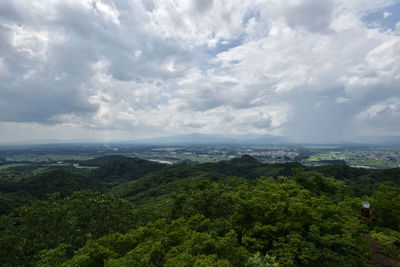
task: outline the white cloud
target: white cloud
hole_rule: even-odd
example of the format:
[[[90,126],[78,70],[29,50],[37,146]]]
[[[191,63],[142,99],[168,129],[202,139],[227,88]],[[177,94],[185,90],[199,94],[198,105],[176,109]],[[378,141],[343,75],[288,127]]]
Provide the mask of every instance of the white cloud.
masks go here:
[[[392,13],[388,12],[383,12],[383,18],[386,18],[392,15]]]
[[[359,121],[358,123],[363,126],[363,130],[368,133],[374,135],[400,135],[400,126],[398,122],[400,119],[400,97],[392,97],[383,101],[373,104],[360,112],[356,116]]]
[[[94,8],[100,12],[106,21],[109,21],[119,26],[120,26],[119,13],[114,4],[110,5],[108,5],[102,2],[98,1],[99,2],[93,2],[93,6],[96,7]]]
[[[341,103],[345,103],[349,102],[349,99],[344,97],[339,97],[337,98],[336,98],[335,102],[341,104]]]
[[[79,0],[13,1],[5,0],[0,16],[0,119],[2,125],[21,131],[31,129],[36,137],[60,134],[76,138],[85,133],[95,134],[99,138],[123,138],[146,137],[189,132],[216,133],[266,133],[287,135],[298,141],[320,141],[341,140],[365,132],[370,132],[378,125],[383,129],[396,132],[396,128],[388,126],[397,118],[400,80],[400,43],[399,30],[384,30],[366,25],[362,18],[368,14],[388,7],[394,1],[322,1],[310,0],[232,1],[166,0],[104,1]],[[2,130],[0,140],[7,140],[10,132]]]
[[[211,47],[215,47],[219,41],[233,39],[243,33],[243,19],[252,3],[248,1],[244,2],[236,0],[225,1],[192,1],[180,0],[176,1],[153,1],[154,8],[149,12],[152,29],[164,38],[170,38],[184,42],[184,44],[192,47],[195,46],[207,45]]]
[[[45,30],[39,30],[37,31],[28,27],[13,25],[10,27],[12,32],[11,41],[12,46],[19,52],[27,53],[28,57],[32,59],[37,57],[45,61],[47,55],[47,51],[49,40],[49,33]]]
[[[386,102],[375,104],[369,107],[365,110],[359,113],[356,117],[360,119],[368,119],[377,118],[382,112],[386,111],[390,113],[395,112],[393,111],[398,111],[399,107],[397,104],[390,101],[386,101]]]

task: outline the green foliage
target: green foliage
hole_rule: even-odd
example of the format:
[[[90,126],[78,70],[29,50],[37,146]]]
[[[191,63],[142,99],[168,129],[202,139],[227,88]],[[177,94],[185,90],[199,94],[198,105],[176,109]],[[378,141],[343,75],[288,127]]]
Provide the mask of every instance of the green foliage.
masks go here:
[[[234,176],[238,176],[253,179],[263,176],[277,177],[282,175],[285,176],[291,176],[292,174],[291,169],[296,168],[303,167],[300,163],[291,162],[282,164],[262,164],[256,159],[248,155],[243,155],[242,157],[233,159],[229,161],[222,161],[215,163],[206,163],[198,165],[196,168],[202,170],[211,170],[218,173],[223,175]]]
[[[375,177],[379,177],[383,172],[349,170],[354,177],[346,175],[339,180],[325,177],[322,172],[328,173],[332,176],[346,174],[347,167],[338,166],[309,170],[296,163],[278,164],[263,164],[249,156],[224,162],[202,164],[195,166],[183,164],[169,167],[156,163],[116,156],[92,160],[91,165],[101,166],[93,171],[74,169],[64,169],[48,170],[22,178],[13,177],[0,180],[0,196],[7,210],[37,198],[48,198],[14,210],[9,215],[0,217],[0,266],[112,266],[367,266],[371,256],[366,242],[360,237],[360,232],[368,232],[368,227],[356,218],[361,201],[357,196],[360,192],[349,190],[349,180],[353,179],[353,186],[357,186]],[[398,184],[383,184],[371,197],[371,212],[377,219],[378,226],[387,227],[386,231],[375,229],[373,237],[385,244],[392,255],[398,241],[400,201]],[[109,194],[94,193],[89,191],[72,193],[80,188],[110,190]],[[374,191],[378,183],[372,183],[368,190]],[[395,176],[395,172],[387,172],[390,180]]]
[[[103,165],[110,164],[108,163],[122,160],[129,160],[129,158],[125,156],[119,155],[106,155],[108,156],[104,156],[93,158],[94,159],[75,161],[77,160],[72,161],[75,163],[77,163],[84,166],[99,167]]]
[[[375,194],[371,204],[371,211],[376,218],[378,225],[384,227],[391,228],[395,230],[400,231],[400,191],[398,187],[393,184],[383,184],[379,186],[379,191]]]
[[[96,241],[90,241],[74,255],[72,259],[64,263],[65,266],[107,266],[221,266],[242,266],[248,257],[247,250],[238,244],[236,235],[232,230],[225,235],[219,236],[212,232],[198,229],[194,222],[207,226],[211,223],[201,215],[197,215],[187,220],[181,219],[175,220],[169,223],[164,220],[159,220],[142,227],[132,230],[125,235],[117,234],[106,236]]]
[[[385,246],[387,254],[394,257],[398,260],[400,260],[400,232],[389,229],[380,229],[377,231],[372,231],[371,234],[372,238],[376,239],[379,243]]]
[[[353,191],[357,196],[372,195],[378,188],[382,183],[389,182],[393,182],[398,188],[400,185],[400,168],[387,169],[383,170],[371,170],[360,168],[354,168],[344,165],[327,165],[310,169],[321,173],[326,176],[336,178],[334,179],[343,180],[349,183],[352,187]]]
[[[252,183],[243,183],[236,185],[213,182],[205,180],[191,186],[184,187],[176,197],[174,206],[175,216],[186,216],[169,223],[167,220],[160,220],[132,230],[124,235],[118,234],[106,235],[95,241],[90,241],[69,260],[63,263],[66,266],[80,265],[85,266],[163,266],[244,266],[247,262],[248,266],[272,266],[276,263],[283,266],[366,266],[370,259],[368,247],[358,234],[365,229],[354,214],[351,206],[344,202],[335,202],[328,194],[316,195],[294,181],[282,179],[281,182],[262,180]],[[265,257],[260,257],[258,253],[269,254]],[[221,214],[221,207],[226,207],[226,211]],[[206,214],[193,214],[200,211]]]
[[[1,202],[0,209],[0,215],[3,214],[7,214],[15,208],[16,208],[23,205],[28,204],[35,200],[35,198],[23,192],[9,193],[4,193],[0,192],[0,204]]]
[[[330,179],[325,177],[321,174],[316,172],[306,172],[302,169],[294,169],[294,180],[308,190],[315,194],[320,195],[325,193],[332,196],[340,191],[340,186],[338,181],[336,181],[332,178]]]
[[[104,182],[114,183],[114,185],[119,183],[137,179],[146,175],[151,172],[159,171],[167,166],[157,162],[149,161],[137,158],[130,158],[119,156],[109,156],[82,163],[95,165],[101,163],[100,167],[95,170],[92,175],[96,178]]]
[[[351,263],[355,266],[365,266],[369,259],[368,249],[358,233],[364,228],[354,215],[351,208],[345,202],[336,203],[325,196],[315,196],[309,191],[290,181],[281,184],[261,181],[255,187],[246,186],[231,194],[234,205],[233,213],[231,218],[233,226],[241,237],[241,241],[250,251],[266,253],[267,252],[276,257],[277,262],[285,266],[299,265],[314,266],[345,266]]]
[[[12,209],[31,202],[38,199],[46,199],[48,194],[59,192],[61,197],[70,196],[73,192],[84,190],[101,191],[103,192],[122,182],[137,179],[149,173],[163,169],[167,165],[135,158],[129,158],[121,156],[107,156],[85,161],[79,161],[82,165],[99,166],[99,168],[91,172],[86,169],[80,169],[72,167],[59,166],[47,167],[42,169],[41,165],[29,165],[17,167],[22,170],[10,172],[2,172],[0,180],[0,198],[2,205],[0,208],[0,215],[9,213]]]
[[[61,243],[57,248],[53,249],[46,249],[41,251],[38,257],[40,259],[36,262],[36,266],[47,267],[51,267],[60,265],[69,258],[69,255],[71,255],[71,245],[63,243]]]
[[[48,194],[59,192],[62,197],[70,195],[76,191],[89,189],[94,190],[100,189],[101,185],[92,178],[86,175],[78,173],[74,173],[66,169],[56,169],[52,170],[48,170],[42,173],[30,175],[30,176],[19,181],[0,181],[0,196],[5,199],[3,207],[0,210],[0,214],[6,214],[10,212],[12,208],[14,208],[38,199],[46,199]]]
[[[76,192],[70,197],[63,199],[58,199],[56,195],[48,201],[38,201],[29,206],[22,207],[16,210],[16,212],[8,216],[2,216],[0,222],[0,229],[2,233],[0,240],[0,265],[7,266],[26,265],[34,259],[41,250],[54,248],[61,243],[69,244],[74,250],[84,245],[87,240],[95,239],[108,234],[116,232],[123,232],[133,227],[135,218],[132,206],[126,201],[114,197],[110,195],[88,192]]]
[[[265,256],[261,256],[260,252],[257,252],[249,258],[246,264],[246,267],[277,267],[280,265],[275,261],[275,257],[273,257],[267,254]]]
[[[165,194],[169,194],[171,191],[179,189],[182,183],[196,182],[205,179],[218,180],[221,176],[209,171],[198,170],[188,165],[181,165],[171,168],[164,169],[156,173],[147,175],[141,179],[122,184],[122,185],[114,187],[111,192],[120,197],[130,198],[134,200],[146,197],[144,198],[159,196]]]
[[[179,193],[175,193],[172,197],[174,201],[174,205],[172,208],[172,218],[189,217],[198,213],[202,214],[209,218],[213,218],[226,217],[230,212],[230,208],[232,204],[229,198],[225,197],[226,193],[233,189],[231,186],[213,182],[209,180],[203,180],[203,181],[187,186]]]
[[[65,262],[65,263],[61,264],[66,267],[82,266],[83,267],[99,266],[103,266],[105,259],[109,258],[113,258],[117,256],[117,254],[106,247],[102,246],[97,242],[92,240],[88,240],[85,246],[77,251],[72,259]]]

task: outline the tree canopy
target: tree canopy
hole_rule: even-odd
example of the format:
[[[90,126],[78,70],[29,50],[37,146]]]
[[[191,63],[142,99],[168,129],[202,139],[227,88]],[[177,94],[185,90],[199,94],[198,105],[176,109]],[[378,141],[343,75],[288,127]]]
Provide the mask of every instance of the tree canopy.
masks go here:
[[[368,266],[372,259],[372,253],[361,233],[369,234],[385,246],[389,255],[394,258],[399,257],[398,246],[400,239],[400,203],[397,170],[387,171],[351,171],[340,176],[345,168],[338,165],[322,168],[306,168],[298,164],[263,164],[247,156],[232,161],[195,165],[178,164],[170,167],[141,160],[118,158],[101,159],[91,162],[101,166],[91,171],[76,169],[65,169],[44,170],[37,173],[26,172],[26,178],[16,179],[8,178],[2,180],[0,198],[12,204],[0,219],[0,265],[5,266]],[[371,221],[360,219],[356,216],[364,199],[371,202],[371,213],[377,220]],[[367,180],[361,177],[379,177],[367,191],[356,189]]]

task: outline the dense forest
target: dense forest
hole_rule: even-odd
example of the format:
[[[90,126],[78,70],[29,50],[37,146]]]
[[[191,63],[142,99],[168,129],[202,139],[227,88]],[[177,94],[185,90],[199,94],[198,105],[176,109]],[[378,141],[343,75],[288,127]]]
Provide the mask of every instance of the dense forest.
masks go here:
[[[109,156],[79,162],[83,169],[72,166],[22,166],[11,167],[0,172],[0,266],[367,266],[376,260],[376,252],[370,244],[377,244],[383,248],[384,258],[394,266],[400,261],[400,169],[374,170],[352,168],[344,165],[330,165],[318,167],[305,167],[298,163],[264,164],[246,155],[229,161],[194,165],[184,164],[167,165],[135,158],[119,156]],[[370,216],[364,216],[360,210],[363,200],[371,203]]]

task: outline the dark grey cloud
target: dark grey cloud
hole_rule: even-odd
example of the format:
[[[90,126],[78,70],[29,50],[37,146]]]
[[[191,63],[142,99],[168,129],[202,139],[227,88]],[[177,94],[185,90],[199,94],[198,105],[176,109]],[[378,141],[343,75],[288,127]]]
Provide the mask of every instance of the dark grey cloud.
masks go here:
[[[259,129],[267,129],[271,127],[271,124],[272,122],[270,118],[266,118],[260,117],[262,118],[257,118],[253,121],[251,123],[252,128]]]
[[[21,122],[25,121],[50,122],[54,116],[67,113],[83,113],[96,111],[96,107],[88,102],[88,97],[87,93],[81,86],[82,78],[87,77],[91,72],[90,67],[84,58],[88,58],[88,51],[85,47],[75,43],[79,49],[60,47],[56,47],[59,49],[55,54],[52,46],[46,49],[53,50],[53,53],[48,54],[41,45],[47,45],[39,43],[35,46],[24,47],[24,44],[18,48],[13,47],[12,40],[13,36],[9,28],[4,32],[4,26],[2,26],[0,35],[4,38],[1,47],[0,55],[3,59],[6,74],[2,77],[1,82],[0,99],[2,99],[2,105],[0,105],[0,120],[5,121],[17,121]],[[37,55],[43,52],[47,55]],[[21,31],[26,30],[22,27]],[[23,42],[24,42],[23,36],[21,36]],[[37,38],[34,36],[28,38]],[[43,59],[44,56],[49,58]]]
[[[93,65],[102,60],[108,63],[108,72],[114,79],[122,81],[164,81],[181,76],[197,53],[191,53],[173,42],[143,30],[145,14],[140,14],[141,10],[131,9],[127,11],[121,10],[118,17],[101,14],[104,3],[95,1],[88,5],[60,1],[53,4],[48,13],[38,14],[39,10],[33,9],[28,5],[16,7],[12,2],[2,3],[2,13],[5,9],[8,15],[1,16],[0,35],[0,56],[7,72],[1,76],[0,105],[0,121],[57,123],[56,117],[65,114],[92,114],[98,110],[98,105],[89,101],[90,96],[96,93],[97,88],[86,88],[95,73]],[[174,72],[165,67],[169,64],[174,64]],[[121,2],[119,7],[131,8],[133,7]],[[113,10],[108,7],[112,11],[118,12],[118,6]]]
[[[306,29],[312,32],[320,32],[322,33],[330,31],[330,26],[334,9],[334,2],[331,0],[326,0],[322,1],[318,0],[305,0],[294,6],[289,7],[287,10],[286,20],[289,26],[293,28],[301,27]]]
[[[191,83],[182,85],[182,90],[176,95],[183,100],[182,104],[181,109],[185,109],[195,111],[204,111],[215,108],[221,106],[232,106],[237,96],[234,95],[234,89],[238,84],[238,82],[230,81],[213,81],[211,77],[204,77],[199,80],[192,81]]]
[[[17,10],[19,9],[16,2],[10,1],[1,1],[0,4],[0,22],[10,21],[14,21],[18,22],[23,21],[23,17],[21,13]]]
[[[344,87],[333,87],[328,90],[318,91],[306,89],[304,88],[291,93],[284,98],[291,103],[292,111],[285,125],[286,133],[293,140],[311,142],[331,142],[351,140],[356,136],[361,136],[367,132],[374,132],[383,135],[389,135],[400,132],[400,127],[398,123],[400,120],[400,92],[398,89],[400,85],[400,81],[392,81],[391,84],[380,83],[367,86],[361,86],[355,90],[352,95],[348,95]]]
[[[398,122],[400,121],[400,110],[398,104],[395,109],[390,108],[386,108],[378,113],[376,117],[374,118],[369,118],[365,121],[370,125],[374,125],[374,132],[377,134],[385,136],[386,135],[393,135],[395,132],[397,136],[400,131],[400,127]]]
[[[203,13],[211,8],[213,4],[213,0],[192,0],[194,8],[197,12],[202,13]]]
[[[142,0],[142,3],[146,10],[150,12],[152,12],[153,11],[155,7],[154,5],[154,1],[152,0]]]
[[[78,92],[73,93],[69,90],[63,90],[59,88],[50,88],[45,85],[41,88],[30,88],[35,92],[30,94],[15,92],[2,92],[0,103],[1,107],[0,118],[1,121],[17,122],[39,122],[47,124],[48,123],[57,123],[61,122],[56,118],[57,115],[71,113],[77,114],[92,113],[97,111],[97,106],[87,102],[85,96]]]
[[[337,103],[335,100],[342,90],[336,87],[337,92],[334,90],[321,92],[321,93],[301,91],[292,93],[288,98],[292,108],[291,114],[286,123],[286,133],[291,139],[296,141],[317,142],[328,142],[332,140],[339,141],[346,140],[348,132],[354,132],[354,116],[358,113],[359,107],[353,103]]]

